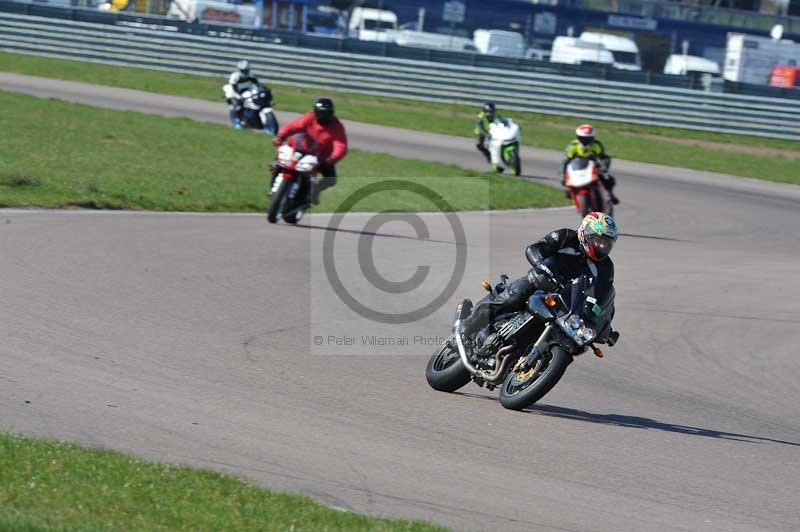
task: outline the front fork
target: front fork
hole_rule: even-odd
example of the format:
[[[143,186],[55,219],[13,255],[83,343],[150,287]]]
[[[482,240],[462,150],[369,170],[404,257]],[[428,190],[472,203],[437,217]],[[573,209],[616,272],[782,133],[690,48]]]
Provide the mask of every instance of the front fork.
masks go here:
[[[539,338],[529,351],[525,359],[518,369],[521,371],[527,371],[535,366],[536,362],[541,358],[547,345],[547,342],[554,326],[552,323],[546,325],[546,326]]]

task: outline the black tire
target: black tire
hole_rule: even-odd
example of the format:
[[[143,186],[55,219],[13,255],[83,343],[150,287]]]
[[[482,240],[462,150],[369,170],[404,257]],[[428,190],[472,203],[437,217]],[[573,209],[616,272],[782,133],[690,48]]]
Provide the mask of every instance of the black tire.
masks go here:
[[[299,187],[293,200],[288,199],[285,201],[281,211],[282,219],[289,224],[297,224],[305,213],[297,210],[304,202],[308,194],[309,183],[301,177],[298,177],[299,183]]]
[[[517,379],[518,373],[512,370],[505,378],[500,389],[499,401],[503,407],[513,410],[522,410],[540,399],[553,388],[563,375],[567,367],[572,361],[572,356],[560,346],[552,346],[547,356],[545,354],[535,368],[532,375],[523,381]]]
[[[471,379],[471,374],[464,366],[460,358],[456,347],[446,345],[434,353],[429,360],[426,370],[426,378],[429,385],[436,390],[446,392],[452,392],[466,385]]]
[[[282,215],[283,220],[288,223],[291,224],[297,224],[301,218],[302,216],[301,214],[299,217],[297,212],[293,212],[289,214]]]
[[[514,148],[509,155],[508,160],[504,162],[512,169],[514,170],[514,175],[519,176],[522,172],[522,163],[519,157],[519,144],[514,144]]]
[[[279,220],[279,215],[284,209],[285,198],[288,188],[291,183],[287,180],[283,179],[277,190],[271,195],[270,202],[267,213],[267,218],[270,223],[275,223]]]
[[[613,216],[613,206],[610,199],[606,200],[606,191],[599,184],[590,190],[590,202],[589,202],[591,211],[602,212],[610,216]]]
[[[275,136],[280,128],[277,118],[273,112],[269,112],[267,116],[267,123],[263,125],[263,128],[268,135]]]
[[[575,199],[576,205],[581,217],[585,217],[592,209],[590,200],[588,195],[582,194],[576,194]]]

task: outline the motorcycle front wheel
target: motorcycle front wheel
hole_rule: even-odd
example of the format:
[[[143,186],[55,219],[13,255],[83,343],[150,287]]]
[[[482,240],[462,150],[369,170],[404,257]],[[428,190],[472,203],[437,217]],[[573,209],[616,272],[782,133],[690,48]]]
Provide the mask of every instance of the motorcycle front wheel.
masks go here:
[[[276,135],[279,129],[279,125],[276,117],[274,113],[271,112],[267,114],[267,120],[265,125],[264,123],[264,130],[268,135],[272,136]]]
[[[267,218],[270,223],[276,223],[280,217],[280,214],[286,210],[285,204],[287,200],[287,193],[291,182],[287,180],[283,179],[277,189],[272,194],[270,198],[270,202],[267,213]]]
[[[539,359],[534,367],[526,371],[522,371],[518,369],[524,357],[520,359],[512,370],[505,378],[500,389],[499,401],[503,407],[513,410],[522,410],[539,400],[554,387],[563,375],[567,367],[572,361],[572,356],[560,346],[554,346]]]
[[[515,176],[521,176],[521,160],[519,150],[515,149],[513,153],[513,167]]]
[[[457,348],[448,343],[432,355],[426,368],[426,380],[431,387],[436,390],[446,392],[452,392],[466,385],[471,380],[471,374],[464,366],[460,358]]]
[[[509,151],[508,158],[508,164],[513,170],[515,176],[521,176],[521,161],[519,147],[516,143]]]

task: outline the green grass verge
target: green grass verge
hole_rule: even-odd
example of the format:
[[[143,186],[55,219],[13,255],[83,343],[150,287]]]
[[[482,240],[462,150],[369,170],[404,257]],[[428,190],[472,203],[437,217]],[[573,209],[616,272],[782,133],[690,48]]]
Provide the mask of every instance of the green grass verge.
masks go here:
[[[800,143],[756,137],[732,135],[713,135],[698,131],[612,122],[594,121],[609,152],[616,158],[800,184]],[[272,83],[278,108],[297,112],[307,110],[313,98],[323,92],[335,98],[339,116],[347,119],[411,129],[463,136],[471,136],[475,114],[474,107],[452,104],[440,104],[317,89],[306,89]],[[96,64],[7,53],[0,53],[0,70],[137,89],[147,91],[220,101],[223,79]],[[523,126],[523,143],[532,146],[561,150],[573,137],[574,128],[579,119],[517,112],[512,115]]]
[[[422,522],[374,518],[327,508],[303,496],[274,493],[233,477],[206,470],[149,462],[116,452],[84,449],[77,446],[0,432],[0,530],[29,531],[82,530],[217,530],[302,531],[399,531],[418,532],[445,530]]]
[[[196,211],[266,211],[267,164],[274,159],[274,149],[266,135],[249,131],[234,131],[228,126],[203,123],[181,118],[166,118],[138,113],[107,110],[55,100],[46,100],[20,94],[0,92],[0,130],[8,132],[0,146],[0,206],[82,207]],[[443,196],[454,210],[471,210],[554,206],[565,204],[562,194],[554,188],[519,179],[483,174],[458,167],[353,150],[339,166],[339,185],[324,193],[320,211],[336,209],[345,197],[361,186],[380,180],[402,178],[423,184]],[[370,211],[401,210],[432,210],[433,206],[410,193],[387,193],[367,197],[353,210]]]

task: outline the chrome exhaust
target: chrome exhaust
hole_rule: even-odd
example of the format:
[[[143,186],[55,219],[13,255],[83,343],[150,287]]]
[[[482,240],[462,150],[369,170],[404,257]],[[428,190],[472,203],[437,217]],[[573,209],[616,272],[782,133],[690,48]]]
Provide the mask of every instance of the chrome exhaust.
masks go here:
[[[454,335],[461,360],[464,365],[471,374],[476,374],[479,370],[472,365],[467,357],[466,350],[464,346],[461,331],[461,319],[457,319],[453,325]]]
[[[505,346],[497,351],[495,364],[499,364],[495,371],[487,371],[478,369],[473,366],[468,359],[460,330],[461,320],[457,320],[454,324],[454,334],[461,361],[470,373],[478,377],[491,384],[495,384],[503,378],[510,362],[513,357],[505,355],[514,350],[515,346],[511,345]]]

